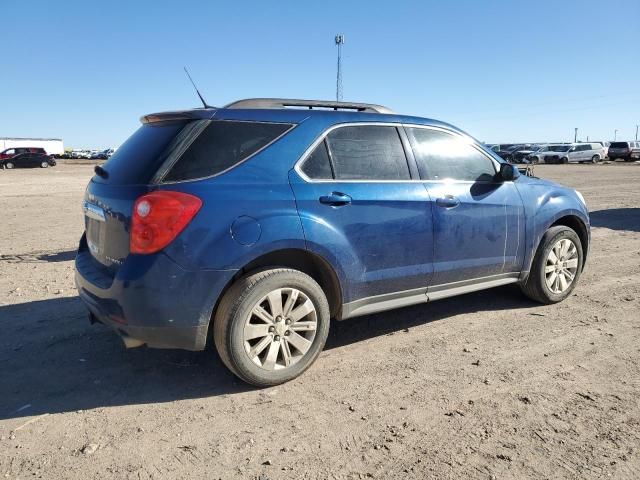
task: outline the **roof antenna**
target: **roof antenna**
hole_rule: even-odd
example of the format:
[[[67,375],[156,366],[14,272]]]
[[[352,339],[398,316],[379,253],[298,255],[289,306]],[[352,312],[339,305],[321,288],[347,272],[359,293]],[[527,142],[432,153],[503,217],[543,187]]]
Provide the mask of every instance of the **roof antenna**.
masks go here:
[[[193,86],[198,96],[204,107],[205,108],[216,108],[207,104],[203,97],[199,91],[189,72],[185,65],[184,70]]]

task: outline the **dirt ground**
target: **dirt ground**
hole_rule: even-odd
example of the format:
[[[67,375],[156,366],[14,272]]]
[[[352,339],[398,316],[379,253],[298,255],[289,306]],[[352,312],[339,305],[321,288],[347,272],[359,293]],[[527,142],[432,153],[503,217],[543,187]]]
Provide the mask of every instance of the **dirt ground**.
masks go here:
[[[326,350],[307,373],[289,384],[262,390],[250,388],[228,373],[213,351],[196,353],[141,349],[125,350],[119,339],[104,326],[90,326],[73,285],[73,257],[83,228],[80,204],[92,168],[86,165],[60,165],[51,169],[0,170],[0,478],[238,479],[395,478],[506,479],[537,478],[640,478],[640,164],[536,166],[536,174],[580,189],[592,212],[592,247],[586,270],[574,295],[556,306],[540,306],[525,299],[516,287],[500,288],[333,325]]]

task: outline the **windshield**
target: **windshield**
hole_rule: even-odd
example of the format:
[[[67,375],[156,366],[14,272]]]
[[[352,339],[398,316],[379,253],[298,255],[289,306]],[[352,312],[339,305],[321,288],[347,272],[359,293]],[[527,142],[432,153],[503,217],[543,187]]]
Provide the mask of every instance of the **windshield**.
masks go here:
[[[626,142],[612,142],[610,145],[610,147],[615,148],[628,148],[628,143]]]

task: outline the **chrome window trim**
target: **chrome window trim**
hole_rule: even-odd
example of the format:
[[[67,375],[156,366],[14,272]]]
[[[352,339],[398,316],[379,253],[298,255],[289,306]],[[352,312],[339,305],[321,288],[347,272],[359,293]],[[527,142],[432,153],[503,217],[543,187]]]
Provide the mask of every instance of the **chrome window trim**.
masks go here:
[[[440,126],[421,125],[409,124],[403,124],[403,128],[416,128],[440,131],[464,139],[469,140],[468,144],[482,155],[491,161],[495,171],[494,173],[498,173],[500,168],[500,163],[483,149],[476,140],[469,136]],[[425,179],[422,181],[435,182],[478,183],[492,183],[490,182],[485,182],[467,181],[453,179],[447,180],[437,180]]]
[[[327,138],[330,133],[336,129],[355,126],[380,126],[397,128],[401,128],[403,124],[396,122],[372,122],[362,121],[360,122],[351,122],[335,124],[325,129],[303,153],[294,165],[294,169],[299,176],[307,183],[419,183],[423,180],[406,179],[408,180],[367,180],[347,179],[343,180],[335,179],[311,179],[301,170],[304,163],[316,147]],[[409,159],[407,154],[404,150],[404,145],[402,145],[409,173],[412,173],[408,163]],[[331,155],[329,148],[327,153]]]
[[[249,120],[221,119],[210,118],[212,119],[203,119],[208,123],[207,127],[214,122],[255,123],[285,125],[289,125],[290,127],[271,141],[247,157],[231,166],[215,174],[191,179],[170,181],[164,181],[163,178],[167,175],[171,168],[178,161],[180,157],[177,158],[170,167],[165,169],[163,164],[158,171],[163,170],[163,177],[153,184],[158,185],[168,185],[191,182],[214,178],[224,174],[231,170],[236,168],[246,162],[266,149],[296,128],[300,124],[288,122],[261,121]],[[185,151],[195,139],[195,137],[185,149]]]
[[[437,126],[401,123],[397,122],[370,122],[362,121],[360,122],[351,122],[335,124],[324,130],[311,144],[303,153],[296,162],[294,166],[294,171],[307,183],[326,183],[330,184],[345,183],[392,183],[396,184],[409,183],[444,183],[473,184],[478,182],[467,180],[461,180],[449,179],[441,180],[419,179],[397,180],[358,180],[352,179],[348,180],[330,179],[312,179],[305,174],[302,169],[304,163],[316,147],[333,131],[339,128],[354,126],[383,126],[399,128],[418,128],[435,130],[454,135],[460,138],[471,140],[470,145],[491,161],[497,174],[499,170],[499,162],[481,149],[475,140],[471,137],[443,127]],[[404,155],[408,157],[407,152]]]

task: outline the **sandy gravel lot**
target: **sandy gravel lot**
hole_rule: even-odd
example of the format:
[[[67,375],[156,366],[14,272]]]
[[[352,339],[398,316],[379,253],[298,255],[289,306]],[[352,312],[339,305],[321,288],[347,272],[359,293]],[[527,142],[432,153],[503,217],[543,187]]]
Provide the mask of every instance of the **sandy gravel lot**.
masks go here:
[[[310,371],[292,383],[264,390],[249,388],[226,371],[214,352],[195,353],[123,348],[119,339],[103,326],[90,326],[73,287],[73,257],[82,229],[81,199],[92,167],[63,165],[50,169],[0,170],[0,478],[143,479],[179,479],[449,478],[453,479],[640,478],[640,165],[537,166],[536,174],[580,189],[592,212],[592,246],[587,268],[574,295],[562,304],[543,307],[526,300],[517,288],[501,288],[333,325],[327,348]]]

